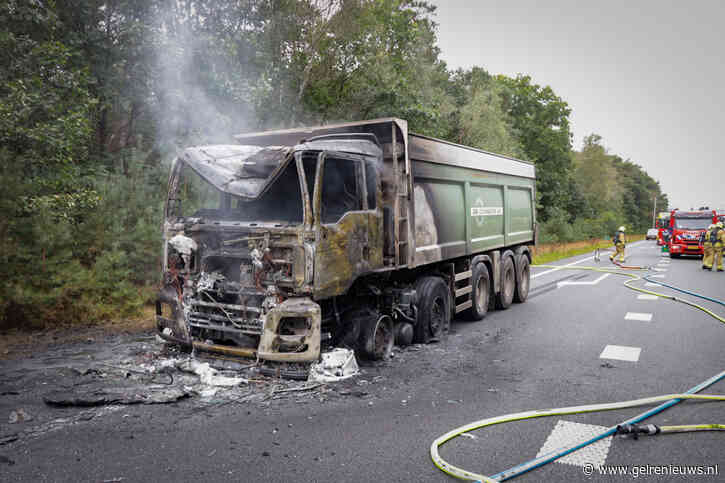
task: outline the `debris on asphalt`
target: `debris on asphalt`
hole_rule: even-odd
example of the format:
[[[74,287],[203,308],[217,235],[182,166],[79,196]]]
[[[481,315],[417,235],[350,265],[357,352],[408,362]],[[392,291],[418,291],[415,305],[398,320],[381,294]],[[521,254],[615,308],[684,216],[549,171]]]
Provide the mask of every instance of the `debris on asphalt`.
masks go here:
[[[359,373],[359,368],[353,351],[349,349],[340,348],[336,348],[321,354],[321,362],[312,365],[310,369],[309,380],[320,382],[336,382],[351,378]]]
[[[219,375],[219,371],[211,367],[207,361],[202,363],[192,359],[185,361],[179,362],[175,365],[179,370],[196,374],[200,377],[200,382],[205,385],[227,387],[238,386],[249,382],[246,378],[238,377],[232,377]]]
[[[307,391],[315,389],[320,387],[324,384],[316,384],[312,385],[309,385],[297,387],[294,387],[286,389],[277,389],[273,391],[273,394],[276,394],[292,392]]]
[[[110,389],[102,389],[59,391],[51,393],[43,397],[45,403],[52,406],[65,407],[71,406],[88,407],[108,405],[161,404],[178,401],[189,396],[189,392],[176,388],[150,389],[145,392],[140,392],[136,390],[129,390],[125,388],[117,391]]]
[[[32,421],[33,417],[23,409],[19,407],[19,409],[12,411],[9,416],[8,421],[11,425],[16,423]]]
[[[14,434],[6,436],[0,438],[0,446],[13,442],[17,441],[19,438],[18,434]]]
[[[4,362],[0,371],[0,384],[4,398],[0,398],[0,406],[11,424],[33,421],[30,425],[0,425],[0,447],[6,448],[78,424],[87,424],[133,405],[177,404],[181,417],[187,412],[212,411],[230,404],[268,409],[273,404],[317,404],[343,400],[347,397],[364,398],[367,406],[373,406],[379,395],[397,384],[380,375],[379,368],[386,365],[366,362],[363,370],[359,367],[353,351],[348,349],[336,349],[323,354],[321,362],[311,371],[310,364],[261,364],[252,360],[238,361],[202,352],[186,353],[173,346],[157,340],[156,335],[122,334],[97,339],[91,346],[84,339],[72,344],[62,344],[25,358]],[[413,346],[401,349],[401,353],[428,351],[428,347]],[[289,378],[288,374],[299,374],[305,378]],[[133,413],[117,417],[135,417]]]

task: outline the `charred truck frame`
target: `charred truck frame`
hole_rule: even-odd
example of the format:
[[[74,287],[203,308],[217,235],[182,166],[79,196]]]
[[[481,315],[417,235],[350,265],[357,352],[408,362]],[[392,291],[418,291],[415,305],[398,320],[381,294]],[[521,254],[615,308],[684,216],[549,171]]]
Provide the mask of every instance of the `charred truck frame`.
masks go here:
[[[236,135],[239,144],[188,148],[174,161],[170,176],[164,226],[163,286],[157,300],[158,333],[169,341],[202,350],[269,361],[297,363],[317,361],[323,346],[348,346],[365,359],[387,358],[394,344],[427,343],[445,336],[453,316],[463,311],[471,319],[480,320],[493,306],[503,309],[526,300],[529,289],[531,252],[536,236],[535,199],[535,167],[530,163],[410,133],[404,120],[391,118],[327,126]]]

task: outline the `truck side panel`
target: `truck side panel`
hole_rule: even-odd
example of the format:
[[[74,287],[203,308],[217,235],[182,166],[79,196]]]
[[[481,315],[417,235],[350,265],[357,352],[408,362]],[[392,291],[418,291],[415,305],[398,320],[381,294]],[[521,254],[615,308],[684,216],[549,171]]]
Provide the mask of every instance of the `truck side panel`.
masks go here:
[[[504,191],[501,185],[472,183],[470,189],[468,215],[471,219],[471,252],[478,252],[493,249],[505,244],[503,211],[504,201]]]
[[[506,242],[507,245],[525,243],[533,239],[533,221],[532,214],[534,210],[533,201],[533,190],[529,187],[508,186],[508,207],[509,227]]]
[[[529,178],[507,175],[412,159],[412,168],[414,190],[415,266],[441,261],[523,243],[534,243],[534,180]]]

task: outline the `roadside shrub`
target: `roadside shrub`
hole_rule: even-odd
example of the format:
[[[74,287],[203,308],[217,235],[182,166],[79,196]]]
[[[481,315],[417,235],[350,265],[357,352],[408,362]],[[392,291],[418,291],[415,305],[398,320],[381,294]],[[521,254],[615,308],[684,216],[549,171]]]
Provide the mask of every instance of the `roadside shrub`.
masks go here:
[[[31,209],[21,200],[29,198],[22,193],[33,193],[30,189],[24,190],[23,183],[10,173],[4,172],[1,181],[15,187],[14,197],[0,196],[3,206],[11,216],[2,226],[2,257],[7,272],[0,288],[0,329],[17,328],[38,329],[75,323],[92,324],[105,320],[136,315],[153,294],[151,287],[158,278],[160,253],[161,201],[166,182],[160,168],[148,169],[138,163],[127,174],[99,172],[87,181],[98,196],[92,210],[85,209],[73,216],[61,216],[53,203],[35,203]]]
[[[542,224],[540,231],[540,239],[542,243],[562,243],[574,240],[574,231],[571,225],[567,220],[568,216],[565,211],[559,208],[555,208],[550,211],[551,214],[548,220]]]

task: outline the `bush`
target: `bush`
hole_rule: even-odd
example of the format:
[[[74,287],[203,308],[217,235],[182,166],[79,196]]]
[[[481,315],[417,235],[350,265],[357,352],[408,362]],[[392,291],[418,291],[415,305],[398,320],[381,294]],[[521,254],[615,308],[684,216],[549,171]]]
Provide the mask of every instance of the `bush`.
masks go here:
[[[550,212],[551,214],[548,220],[542,224],[540,232],[540,239],[542,243],[564,243],[574,240],[574,231],[571,224],[568,223],[568,215],[563,209],[557,208],[553,208]]]
[[[87,207],[66,217],[68,210],[58,210],[54,203],[24,203],[32,189],[10,172],[4,171],[0,183],[16,187],[12,197],[2,195],[3,208],[14,214],[3,228],[3,260],[7,273],[0,290],[0,329],[15,327],[39,328],[76,323],[88,324],[110,319],[135,315],[154,292],[148,288],[155,283],[159,275],[160,239],[162,202],[166,181],[161,168],[150,169],[136,162],[128,174],[100,172],[87,180],[90,187],[99,197],[91,210]]]

